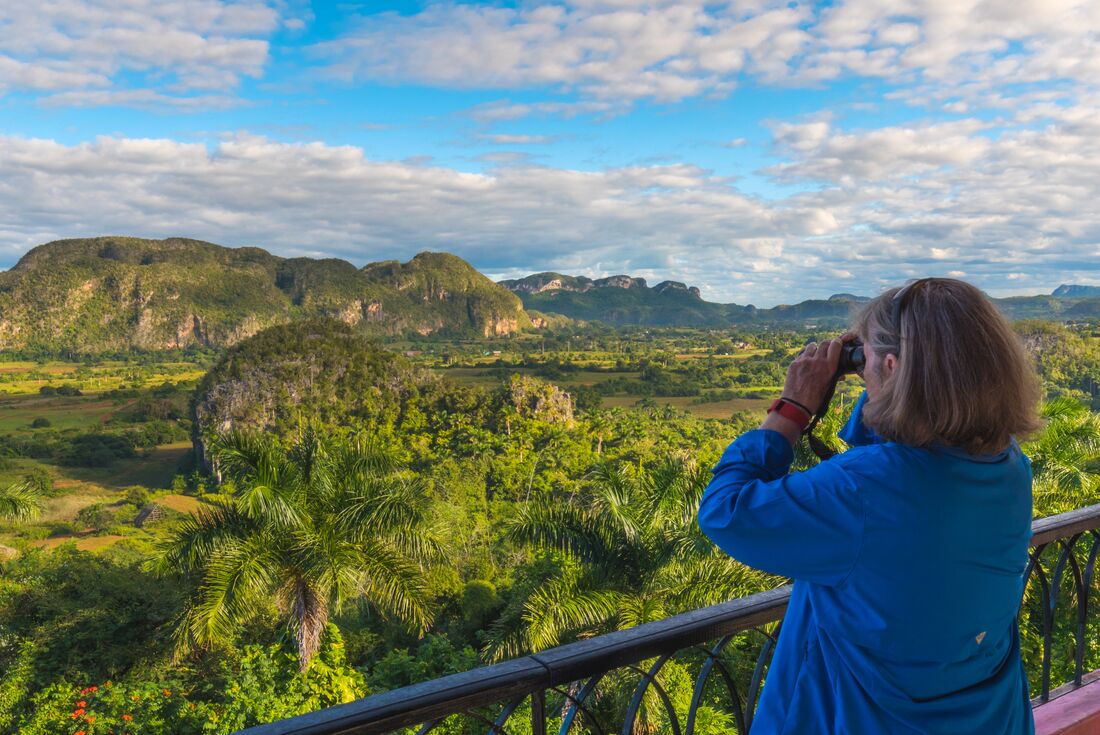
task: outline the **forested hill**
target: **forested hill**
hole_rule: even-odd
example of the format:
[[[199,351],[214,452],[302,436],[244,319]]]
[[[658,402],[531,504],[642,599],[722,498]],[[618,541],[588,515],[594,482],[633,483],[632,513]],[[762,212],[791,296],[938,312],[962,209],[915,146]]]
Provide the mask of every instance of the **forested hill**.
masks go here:
[[[369,334],[438,333],[485,336],[509,334],[532,324],[519,299],[454,255],[422,252],[407,263],[393,261],[370,264],[361,269],[341,259],[281,258],[259,248],[231,248],[189,239],[152,240],[123,237],[58,240],[32,249],[8,272],[0,273],[0,349],[32,349],[98,352],[135,348],[155,350],[199,345],[219,347],[230,345],[269,326],[317,316],[333,316]]]
[[[584,277],[545,272],[499,283],[519,295],[526,308],[582,320],[597,320],[617,325],[684,326],[711,327],[769,325],[788,327],[818,326],[839,327],[849,323],[853,314],[869,298],[844,293],[821,299],[810,300],[764,309],[749,305],[727,304],[704,301],[698,288],[673,281],[665,281],[651,287],[641,278],[622,275],[593,280]],[[1011,319],[1031,319],[1074,320],[1100,317],[1100,287],[1063,285],[1049,295],[993,299]]]
[[[259,248],[228,248],[207,242],[178,238],[152,240],[124,237],[59,240],[33,248],[10,271],[0,272],[0,350],[97,353],[134,349],[159,350],[196,346],[227,347],[267,327],[320,316],[334,317],[369,335],[438,334],[469,337],[493,337],[574,319],[621,325],[717,327],[842,327],[866,298],[845,294],[766,309],[704,301],[697,288],[671,280],[649,287],[644,279],[624,275],[595,280],[556,273],[541,273],[497,285],[456,255],[422,252],[405,264],[395,260],[367,264],[362,269],[340,259],[281,258]],[[1091,287],[1064,285],[1048,296],[1016,297],[996,301],[1011,318],[1072,319],[1100,318],[1100,298]],[[537,312],[560,315],[568,319],[551,318]]]

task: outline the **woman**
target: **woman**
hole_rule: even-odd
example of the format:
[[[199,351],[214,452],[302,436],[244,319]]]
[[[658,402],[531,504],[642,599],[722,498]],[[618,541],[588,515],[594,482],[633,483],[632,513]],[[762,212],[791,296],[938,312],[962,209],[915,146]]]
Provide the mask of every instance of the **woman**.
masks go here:
[[[793,733],[1012,735],[1034,732],[1016,622],[1028,552],[1032,512],[1030,465],[1014,438],[1037,429],[1038,382],[1029,360],[1007,322],[979,289],[958,280],[933,278],[888,291],[865,307],[851,335],[808,347],[790,364],[783,395],[759,428],[733,441],[717,465],[699,508],[699,526],[723,550],[746,564],[796,580],[752,728],[752,734]],[[836,370],[843,342],[858,334],[865,342],[864,392],[840,435],[852,448],[806,472],[787,474],[801,429],[821,403]]]

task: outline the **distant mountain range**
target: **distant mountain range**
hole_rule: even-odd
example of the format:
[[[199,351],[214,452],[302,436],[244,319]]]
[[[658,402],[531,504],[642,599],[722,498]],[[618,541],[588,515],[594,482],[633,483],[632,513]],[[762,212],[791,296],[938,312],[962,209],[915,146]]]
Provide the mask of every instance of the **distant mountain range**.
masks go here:
[[[840,326],[849,321],[854,311],[870,298],[844,293],[836,294],[825,300],[806,300],[793,305],[783,305],[767,309],[759,309],[751,305],[725,304],[703,301],[698,289],[675,281],[664,281],[650,288],[644,279],[621,275],[595,280],[551,272],[498,282],[518,295],[526,308],[588,321],[602,321],[617,325],[653,325],[714,327],[764,325],[787,326]],[[1050,295],[993,299],[1011,319],[1035,318],[1058,319],[1100,317],[1100,286],[1061,285]]]
[[[196,344],[219,347],[233,344],[269,326],[320,316],[334,317],[366,333],[380,335],[425,334],[490,337],[577,320],[625,325],[727,327],[838,327],[844,325],[867,297],[845,294],[766,309],[703,301],[697,288],[669,280],[650,287],[644,279],[624,275],[598,279],[544,272],[495,284],[459,257],[445,253],[420,253],[405,264],[395,260],[372,263],[360,268],[339,259],[281,258],[259,248],[230,248],[190,239],[147,240],[123,236],[54,241],[32,249],[10,270],[0,273],[0,349],[94,352],[134,349],[163,350]],[[1049,296],[1014,297],[995,301],[1012,318],[1079,319],[1100,317],[1100,286],[1062,285]]]

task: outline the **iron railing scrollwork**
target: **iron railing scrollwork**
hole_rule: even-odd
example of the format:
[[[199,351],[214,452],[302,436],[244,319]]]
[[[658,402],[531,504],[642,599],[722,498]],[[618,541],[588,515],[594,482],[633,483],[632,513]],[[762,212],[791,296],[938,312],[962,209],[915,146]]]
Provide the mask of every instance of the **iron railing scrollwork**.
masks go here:
[[[628,629],[553,648],[543,652],[379,694],[361,700],[242,731],[242,735],[368,735],[398,731],[426,735],[443,731],[495,735],[568,735],[579,732],[606,735],[658,732],[669,735],[700,735],[700,719],[718,717],[723,730],[748,733],[791,589],[786,586]],[[1100,619],[1089,619],[1090,594],[1097,585],[1095,569],[1100,547],[1100,504],[1035,521],[1020,616],[1021,638],[1037,705],[1051,698],[1052,668],[1066,674],[1063,689],[1081,685],[1089,669],[1100,668]],[[1072,606],[1072,620],[1067,624],[1058,613]],[[675,685],[681,690],[678,700],[669,689]]]

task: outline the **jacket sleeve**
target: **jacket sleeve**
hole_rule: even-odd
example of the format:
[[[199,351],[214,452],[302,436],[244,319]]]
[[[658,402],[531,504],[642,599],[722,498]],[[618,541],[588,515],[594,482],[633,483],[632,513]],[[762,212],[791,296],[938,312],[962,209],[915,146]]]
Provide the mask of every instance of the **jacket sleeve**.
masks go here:
[[[851,477],[836,457],[801,473],[787,474],[794,455],[791,447],[781,433],[757,429],[744,434],[729,446],[713,470],[713,478],[702,497],[697,520],[702,531],[728,554],[746,564],[771,573],[825,585],[841,585],[855,565],[862,544],[864,525],[863,500]]]
[[[868,395],[865,390],[857,401],[845,426],[838,432],[838,436],[849,446],[865,446],[882,442],[875,432],[864,424],[862,416],[864,406]]]

